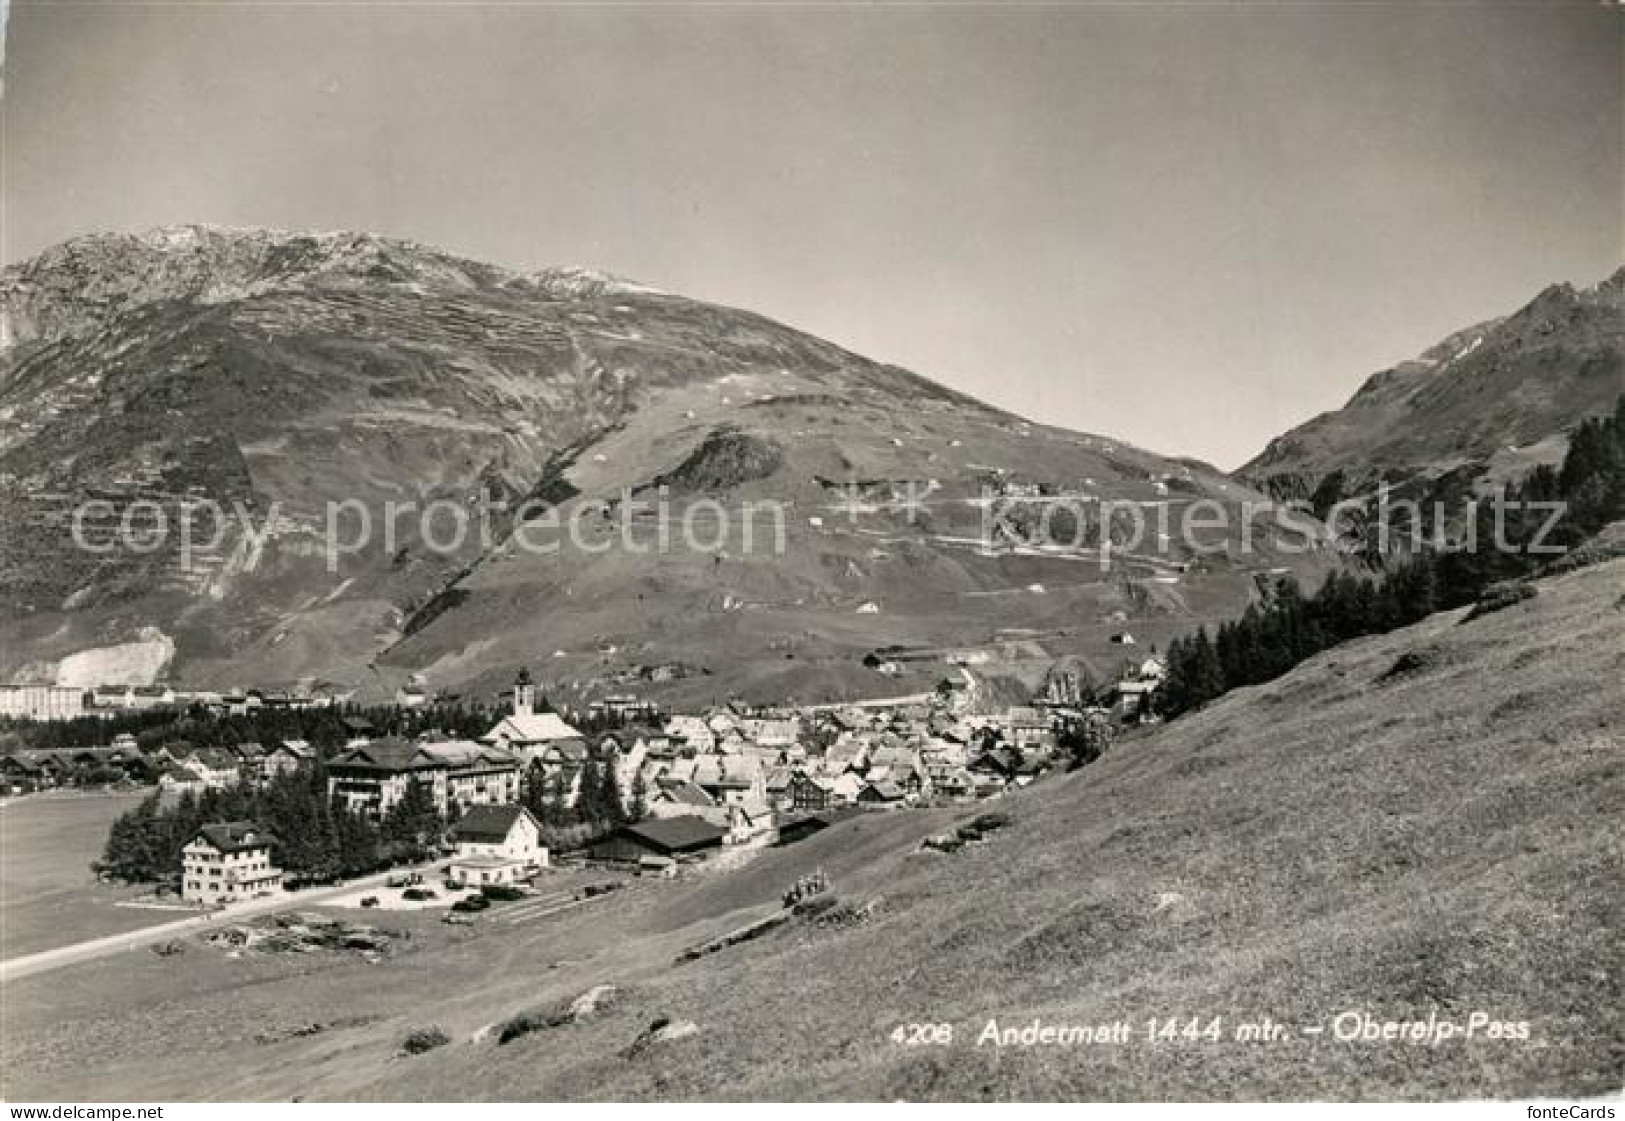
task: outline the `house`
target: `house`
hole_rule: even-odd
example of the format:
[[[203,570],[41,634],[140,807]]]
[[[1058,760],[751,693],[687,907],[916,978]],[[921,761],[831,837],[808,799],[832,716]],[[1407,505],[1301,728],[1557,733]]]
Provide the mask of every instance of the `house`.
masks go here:
[[[858,813],[854,808],[839,811],[816,813],[783,821],[778,828],[775,843],[779,845],[791,844],[809,837]]]
[[[1019,706],[1008,710],[1004,723],[1012,743],[1019,750],[1034,748],[1048,748],[1053,746],[1052,720],[1049,714],[1035,707]]]
[[[830,797],[829,804],[854,804],[858,795],[866,784],[856,773],[849,771],[836,776],[829,784]]]
[[[340,724],[345,730],[347,737],[351,740],[368,739],[374,736],[377,731],[376,727],[368,718],[353,715],[340,718]]]
[[[150,685],[148,686],[135,686],[130,689],[128,706],[138,710],[146,710],[174,706],[177,701],[177,695],[173,688],[163,685]]]
[[[966,769],[977,783],[978,789],[990,782],[1005,783],[1013,780],[1018,772],[1021,761],[1019,754],[1007,746],[1002,746],[992,750],[986,751],[970,763]]]
[[[516,678],[513,694],[513,711],[494,726],[481,738],[482,742],[516,751],[526,763],[545,756],[549,748],[564,741],[575,741],[581,744],[584,756],[585,750],[582,734],[555,713],[534,711],[535,698],[534,685],[527,669],[521,668]]]
[[[931,776],[932,789],[937,794],[948,798],[959,799],[975,797],[977,783],[967,770],[960,766],[945,766],[939,771],[933,772]]]
[[[916,798],[930,793],[929,777],[922,762],[915,760],[902,760],[890,766],[889,773],[886,777],[894,784],[901,788],[908,797]]]
[[[826,774],[833,776],[849,771],[857,772],[866,770],[869,751],[866,743],[852,736],[848,733],[843,733],[842,737],[826,749],[823,762],[823,769]]]
[[[796,745],[800,734],[800,723],[798,719],[790,718],[763,719],[748,718],[740,722],[739,730],[744,738],[763,748],[784,749]]]
[[[135,705],[135,698],[132,687],[127,685],[98,685],[92,690],[89,703],[92,708],[104,710],[113,709],[133,709]]]
[[[793,799],[790,792],[795,772],[787,767],[779,767],[766,776],[764,786],[765,794],[769,805],[782,811],[793,808]]]
[[[903,804],[906,798],[904,790],[888,779],[883,779],[877,782],[869,782],[859,791],[856,800],[859,805],[889,807]]]
[[[752,744],[738,727],[731,727],[716,734],[716,740],[713,750],[716,754],[731,755],[740,754]]]
[[[1115,683],[1111,712],[1114,717],[1125,723],[1148,720],[1153,714],[1153,700],[1160,683],[1156,680],[1126,680]]]
[[[315,763],[317,753],[307,741],[300,739],[293,739],[273,743],[266,750],[260,761],[260,767],[262,775],[269,778],[279,774],[291,773],[301,766]]]
[[[646,856],[666,857],[676,860],[695,860],[721,847],[727,830],[693,815],[651,820],[622,826],[590,846],[589,853],[593,859],[612,863],[636,865]]]
[[[734,844],[744,843],[756,837],[764,835],[772,830],[774,822],[773,810],[764,800],[748,799],[728,807],[728,842]]]
[[[242,773],[241,761],[233,752],[217,747],[206,747],[196,749],[177,760],[181,766],[192,773],[203,788],[224,788],[235,784],[240,780]]]
[[[686,779],[663,779],[657,779],[655,792],[646,800],[649,817],[665,819],[695,815],[714,824],[726,824],[728,820],[727,810],[698,785]]]
[[[711,756],[700,759],[693,778],[694,783],[699,786],[719,804],[738,804],[748,800],[765,800],[765,777],[758,756],[741,754],[736,756]]]
[[[645,701],[631,694],[620,694],[605,697],[591,702],[588,707],[589,716],[600,718],[607,718],[619,720],[648,720],[658,716],[658,707],[651,702]]]
[[[281,887],[283,873],[272,863],[272,851],[278,840],[272,834],[249,820],[202,825],[183,851],[182,895],[186,901],[205,906],[215,906],[268,894]]]
[[[686,748],[693,754],[707,754],[714,750],[716,742],[716,734],[702,717],[688,715],[674,715],[666,723],[665,732],[672,740]]]
[[[105,749],[100,766],[117,769],[125,778],[137,781],[145,781],[151,778],[153,769],[137,745],[132,737],[118,737],[112,747]]]
[[[453,827],[450,836],[457,853],[448,865],[448,878],[467,887],[487,884],[510,884],[525,878],[538,868],[548,865],[548,851],[541,843],[540,824],[527,808],[516,805],[482,805],[471,808]]]
[[[208,788],[202,776],[194,770],[178,762],[173,761],[160,765],[158,772],[158,785],[161,790],[168,792],[192,792],[195,796]]]
[[[648,725],[628,725],[614,732],[613,737],[626,754],[640,753],[639,758],[670,760],[677,757],[678,745],[671,735],[659,728]]]
[[[227,749],[237,758],[240,775],[259,776],[265,751],[264,746],[256,741],[244,741],[231,746]]]
[[[238,716],[247,715],[251,710],[256,709],[262,704],[262,697],[256,692],[243,692],[233,691],[222,694],[218,701],[210,704],[211,711],[218,716],[225,715]]]
[[[14,792],[29,791],[55,784],[52,775],[29,754],[20,752],[0,756],[0,780],[7,790]]]

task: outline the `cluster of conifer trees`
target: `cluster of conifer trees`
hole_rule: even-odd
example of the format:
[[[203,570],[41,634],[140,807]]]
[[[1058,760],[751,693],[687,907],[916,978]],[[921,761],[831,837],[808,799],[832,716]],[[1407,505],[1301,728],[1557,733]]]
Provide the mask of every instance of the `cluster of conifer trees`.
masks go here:
[[[539,765],[533,764],[526,775],[522,790],[522,801],[543,825],[544,843],[557,851],[568,851],[609,832],[620,825],[642,819],[647,813],[647,795],[641,771],[633,777],[630,790],[623,791],[614,759],[595,747],[582,765],[577,781],[567,778],[567,771],[557,770],[547,776]],[[567,784],[573,780],[576,788],[573,802]]]
[[[185,791],[167,805],[157,791],[114,821],[96,870],[126,882],[160,882],[180,874],[183,850],[203,824],[248,820],[256,823],[276,836],[275,862],[295,880],[324,881],[424,859],[433,851],[447,825],[427,787],[414,781],[396,806],[378,823],[328,798],[326,770],[320,763],[276,776],[262,785],[245,783],[201,792]]]

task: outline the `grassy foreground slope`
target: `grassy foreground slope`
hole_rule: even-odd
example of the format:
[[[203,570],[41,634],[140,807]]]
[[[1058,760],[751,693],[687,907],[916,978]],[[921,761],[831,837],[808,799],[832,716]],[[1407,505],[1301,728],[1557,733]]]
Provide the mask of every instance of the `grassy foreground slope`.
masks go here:
[[[1465,624],[1459,611],[1328,653],[1273,684],[1239,692],[1204,712],[1120,749],[1090,770],[1011,802],[1017,825],[977,851],[886,860],[836,884],[855,900],[885,894],[885,918],[836,934],[809,927],[746,945],[642,983],[634,1016],[545,1033],[502,1048],[461,1047],[406,1064],[367,1091],[414,1096],[454,1093],[514,1096],[1021,1097],[1393,1097],[1569,1095],[1619,1088],[1625,1061],[1620,823],[1625,820],[1625,561],[1547,581],[1534,601]],[[974,1046],[984,1022],[1143,1020],[1150,1016],[1255,1017],[1328,1028],[1328,1035],[1264,1043],[1127,1044],[1052,1052]],[[1491,1017],[1530,1022],[1529,1042],[1336,1043],[1329,1022],[1346,1009],[1391,1019]],[[652,1012],[697,1022],[702,1033],[626,1060],[618,1054]],[[894,1024],[952,1021],[953,1046],[902,1048],[887,1041]]]
[[[1625,820],[1625,559],[1541,581],[1538,597],[1468,623],[1460,611],[1324,653],[1271,684],[1240,691],[1155,733],[1130,739],[1089,769],[999,801],[1015,822],[984,845],[949,854],[918,852],[919,838],[973,815],[971,808],[866,816],[732,870],[676,883],[652,882],[553,918],[452,929],[425,915],[404,952],[380,962],[231,959],[198,944],[172,959],[138,952],[11,984],[0,995],[0,1090],[13,1099],[542,1098],[1435,1098],[1587,1095],[1625,1083],[1625,956],[1620,823]],[[883,901],[871,921],[850,927],[798,923],[693,962],[672,964],[682,949],[768,914],[796,875],[821,865],[844,902]],[[1330,1026],[1346,1010],[1386,1020],[1490,1018],[1529,1022],[1529,1040],[1338,1043]],[[1002,1024],[1131,1022],[1130,1042],[1059,1049],[976,1046],[990,1017]],[[517,1012],[569,999],[602,982],[620,986],[620,999],[599,1015],[499,1045],[483,1030]],[[1145,1019],[1224,1017],[1222,1042],[1147,1042]],[[952,1045],[901,1047],[889,1039],[899,1023],[952,1023]],[[434,1022],[453,1042],[416,1058],[393,1057],[408,1031]],[[697,1034],[627,1052],[655,1017],[694,1022]],[[1268,1016],[1291,1029],[1278,1043],[1234,1042],[1235,1024]]]

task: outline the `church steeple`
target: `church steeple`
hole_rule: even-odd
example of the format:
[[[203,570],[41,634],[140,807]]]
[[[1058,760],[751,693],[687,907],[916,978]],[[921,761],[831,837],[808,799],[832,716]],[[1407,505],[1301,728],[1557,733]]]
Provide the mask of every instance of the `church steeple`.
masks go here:
[[[514,715],[519,716],[527,716],[533,714],[534,708],[534,684],[527,667],[521,667],[515,680],[513,705]]]

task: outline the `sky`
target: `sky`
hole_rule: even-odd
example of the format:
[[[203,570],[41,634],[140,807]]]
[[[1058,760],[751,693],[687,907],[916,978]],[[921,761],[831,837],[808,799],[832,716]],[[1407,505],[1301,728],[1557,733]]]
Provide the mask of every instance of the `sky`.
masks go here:
[[[392,234],[524,270],[559,264],[607,270],[689,296],[749,308],[1034,418],[1236,467],[1282,430],[1344,402],[1365,378],[1471,323],[1518,308],[1549,282],[1595,283],[1625,262],[1625,9],[1614,3],[1465,4],[717,5],[14,3],[6,27],[0,122],[0,259],[14,263],[75,234],[193,222]]]

